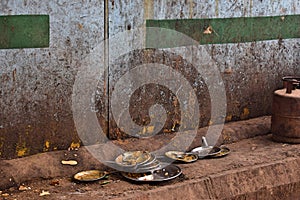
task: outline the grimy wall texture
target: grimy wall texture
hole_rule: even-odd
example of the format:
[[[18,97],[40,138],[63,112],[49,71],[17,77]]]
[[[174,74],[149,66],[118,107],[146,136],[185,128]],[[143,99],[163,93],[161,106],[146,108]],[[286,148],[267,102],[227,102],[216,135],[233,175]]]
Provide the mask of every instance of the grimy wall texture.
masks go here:
[[[41,152],[77,147],[82,144],[73,121],[72,103],[73,87],[77,74],[93,61],[92,51],[107,38],[113,38],[113,41],[106,42],[104,47],[110,47],[111,43],[123,45],[122,40],[118,41],[114,36],[129,34],[140,27],[150,27],[165,28],[180,32],[199,42],[199,46],[206,48],[208,59],[212,60],[217,67],[225,87],[227,104],[226,121],[241,120],[271,114],[272,92],[282,86],[281,77],[288,75],[300,75],[300,0],[202,0],[109,0],[105,1],[91,0],[51,0],[47,1],[31,0],[1,0],[0,5],[0,158],[7,159],[25,156]],[[199,104],[199,127],[217,123],[210,119],[211,101],[205,81],[181,55],[189,55],[185,48],[172,42],[172,37],[165,38],[160,49],[147,48],[155,36],[150,33],[145,33],[146,48],[134,50],[120,57],[108,48],[106,59],[117,57],[100,79],[90,100],[92,106],[85,108],[97,114],[100,125],[109,138],[114,139],[128,137],[117,125],[108,105],[115,86],[124,74],[142,63],[160,63],[171,67],[184,76],[194,88]],[[140,125],[147,125],[151,118],[148,112],[150,107],[155,103],[162,104],[167,112],[167,119],[163,126],[162,132],[170,132],[180,124],[180,106],[174,93],[161,85],[149,84],[136,89],[130,99],[130,119]],[[175,48],[178,54],[169,53],[163,49]],[[134,40],[127,40],[127,45],[133,45]],[[126,90],[132,90],[130,80]],[[144,132],[152,132],[153,128],[149,127]],[[132,83],[138,77],[131,77]],[[151,77],[151,73],[144,75]]]

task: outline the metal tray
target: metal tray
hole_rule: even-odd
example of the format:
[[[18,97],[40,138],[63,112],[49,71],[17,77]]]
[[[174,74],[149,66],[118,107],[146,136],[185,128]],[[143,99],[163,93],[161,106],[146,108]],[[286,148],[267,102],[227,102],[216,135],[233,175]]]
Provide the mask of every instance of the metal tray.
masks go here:
[[[163,169],[156,170],[152,172],[142,173],[132,173],[122,172],[121,174],[126,178],[133,181],[142,182],[158,182],[167,181],[175,178],[179,176],[182,172],[180,168],[178,166],[174,165],[168,165],[168,166],[161,168]]]

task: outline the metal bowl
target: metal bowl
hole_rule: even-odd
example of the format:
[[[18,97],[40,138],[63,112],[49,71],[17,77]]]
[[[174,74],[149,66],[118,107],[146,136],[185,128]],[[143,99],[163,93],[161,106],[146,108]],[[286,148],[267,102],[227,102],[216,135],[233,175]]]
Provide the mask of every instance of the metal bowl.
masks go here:
[[[212,156],[217,154],[221,152],[221,148],[214,146],[203,146],[195,148],[191,151],[191,152],[198,155],[198,158],[204,158],[208,156]]]

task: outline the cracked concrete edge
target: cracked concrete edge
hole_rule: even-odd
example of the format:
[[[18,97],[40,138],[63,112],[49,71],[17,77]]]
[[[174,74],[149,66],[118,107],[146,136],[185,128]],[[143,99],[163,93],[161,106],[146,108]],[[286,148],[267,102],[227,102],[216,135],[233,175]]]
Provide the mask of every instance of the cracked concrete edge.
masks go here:
[[[77,166],[65,166],[61,164],[61,160],[63,160],[66,153],[70,153],[68,150],[48,152],[11,160],[0,160],[0,174],[2,178],[0,182],[0,191],[10,187],[17,186],[24,182],[39,179],[47,179],[59,177],[70,177],[79,171],[95,168],[105,168],[105,166],[92,156],[86,148],[82,147],[76,152],[83,162],[79,162]],[[239,140],[254,137],[260,135],[267,135],[270,131],[270,116],[261,117],[242,121],[233,122],[225,124],[219,143],[223,143],[226,144],[239,141]],[[206,128],[201,128],[198,133],[205,133]],[[206,191],[208,189],[202,188]]]
[[[138,195],[124,197],[116,199],[123,200],[128,200],[141,199],[145,200],[156,199],[185,199],[188,194],[190,200],[207,199],[260,199],[271,200],[280,196],[284,197],[300,189],[300,174],[299,170],[300,164],[300,158],[287,158],[287,159],[259,165],[235,169],[201,178],[201,179],[185,181],[184,183],[180,183],[142,192]],[[283,190],[287,192],[284,195],[282,192]]]

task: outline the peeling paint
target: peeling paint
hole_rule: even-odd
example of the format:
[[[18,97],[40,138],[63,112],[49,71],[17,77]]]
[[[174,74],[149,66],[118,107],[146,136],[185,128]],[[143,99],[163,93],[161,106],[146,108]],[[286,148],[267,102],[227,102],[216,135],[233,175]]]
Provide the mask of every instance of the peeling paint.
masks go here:
[[[218,17],[219,15],[219,0],[215,0],[215,16]]]
[[[154,0],[144,0],[144,20],[149,19],[153,19],[154,13]]]
[[[189,18],[193,18],[194,14],[194,9],[195,5],[194,0],[188,0],[189,8]]]

